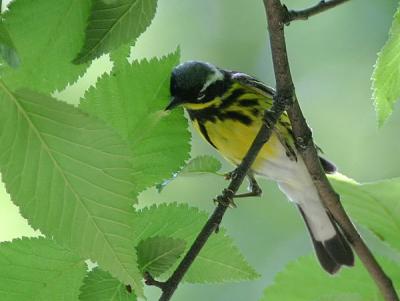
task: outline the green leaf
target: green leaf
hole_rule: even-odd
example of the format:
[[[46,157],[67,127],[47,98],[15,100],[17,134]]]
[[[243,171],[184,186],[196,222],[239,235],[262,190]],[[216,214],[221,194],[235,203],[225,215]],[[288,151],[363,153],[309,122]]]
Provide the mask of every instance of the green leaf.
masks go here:
[[[80,104],[80,108],[104,120],[117,129],[121,136],[128,140],[132,150],[135,184],[135,191],[139,192],[169,177],[181,167],[189,156],[190,146],[190,134],[187,128],[187,123],[182,110],[175,110],[169,114],[164,111],[169,99],[169,85],[171,69],[179,62],[179,54],[175,53],[160,59],[145,60],[121,66],[110,75],[105,75],[96,83],[96,88],[92,87],[86,93]]]
[[[341,175],[334,177],[330,177],[335,188],[341,196],[343,204],[351,217],[361,224],[367,227],[381,239],[400,252],[400,204],[399,200],[400,196],[400,178],[391,179],[367,184],[360,184]]]
[[[245,260],[238,249],[233,244],[232,239],[227,236],[225,229],[220,229],[219,233],[212,236],[198,256],[186,275],[185,280],[192,283],[196,283],[234,281],[254,279],[258,277],[257,273]],[[160,236],[186,240],[186,250],[190,247],[198,233],[204,225],[208,218],[208,214],[201,212],[195,208],[191,208],[186,205],[171,204],[167,205],[163,205],[150,207],[138,212],[138,216],[135,220],[136,229],[135,238],[137,243],[149,237]]]
[[[137,299],[134,293],[129,293],[125,285],[120,282],[115,278],[110,275],[109,273],[98,268],[96,268],[88,273],[87,277],[84,280],[84,284],[81,288],[81,293],[79,297],[79,301],[136,301]]]
[[[57,89],[61,90],[68,84],[75,82],[79,76],[83,75],[88,65],[76,66],[71,62],[83,43],[85,23],[90,11],[90,0],[59,0],[55,1],[41,0],[17,0],[11,2],[7,11],[3,14],[5,26],[13,40],[21,61],[19,68],[15,69],[5,65],[0,68],[2,79],[13,89],[25,87],[42,92],[52,92]]]
[[[350,269],[344,267],[334,278],[325,272],[317,262],[316,256],[307,256],[290,263],[285,269],[276,276],[273,284],[266,289],[263,296],[259,301],[331,301],[376,301],[381,300],[377,287],[361,263],[357,261],[356,266]],[[390,277],[398,283],[400,278],[400,267],[394,263],[384,259],[379,259],[380,262]]]
[[[86,39],[83,48],[74,61],[77,64],[84,63],[112,50],[116,49],[121,45],[134,42],[146,29],[150,24],[155,15],[157,4],[157,0],[133,0],[103,1],[98,0],[94,2],[86,30]]]
[[[175,239],[167,237],[161,237],[157,236],[143,240],[137,245],[137,252],[139,268],[143,272],[141,273],[148,272],[155,277],[160,275],[168,270],[177,260],[183,253],[185,249],[185,241],[181,239]]]
[[[82,258],[90,258],[124,283],[133,285],[141,293],[141,276],[137,266],[133,243],[131,239],[132,227],[132,219],[134,215],[131,176],[133,171],[129,161],[130,152],[126,144],[116,133],[103,123],[85,114],[72,106],[47,96],[28,91],[12,92],[0,82],[0,170],[7,190],[15,204],[19,206],[22,216],[28,219],[31,226],[77,252]]]
[[[110,54],[110,58],[113,63],[113,71],[114,71],[121,66],[122,68],[126,65],[128,64],[128,59],[130,55],[131,50],[131,46],[130,44],[126,44],[121,46],[117,49],[111,52]]]
[[[199,156],[190,160],[186,166],[180,171],[179,175],[185,176],[189,176],[194,174],[203,173],[215,173],[219,171],[221,169],[222,165],[216,158],[211,156],[205,155],[201,156]]]
[[[84,277],[86,273],[86,266],[83,260],[69,251],[60,247],[51,240],[43,238],[34,238],[32,239],[24,238],[0,244],[0,299],[3,301],[40,301],[57,300],[74,301],[78,299],[79,289],[83,282]]]
[[[178,176],[189,176],[196,175],[204,173],[211,173],[215,174],[221,169],[222,165],[216,158],[206,155],[202,155],[204,156],[199,156],[192,159],[184,166],[180,172],[174,174],[172,178],[164,181],[164,182],[156,186],[159,193],[171,182]]]
[[[1,56],[4,60],[10,67],[14,68],[18,67],[20,63],[18,55],[13,42],[10,36],[8,31],[5,27],[3,22],[0,22],[0,54]]]
[[[342,293],[338,292],[333,295],[325,295],[321,297],[316,299],[316,301],[367,301],[358,293]],[[378,301],[378,299],[373,297],[370,298],[373,298],[368,300],[372,301],[370,300],[374,300]]]
[[[395,103],[400,97],[400,7],[395,14],[389,34],[389,38],[379,54],[374,69],[372,77],[372,81],[373,97],[379,126],[381,126],[391,114]]]

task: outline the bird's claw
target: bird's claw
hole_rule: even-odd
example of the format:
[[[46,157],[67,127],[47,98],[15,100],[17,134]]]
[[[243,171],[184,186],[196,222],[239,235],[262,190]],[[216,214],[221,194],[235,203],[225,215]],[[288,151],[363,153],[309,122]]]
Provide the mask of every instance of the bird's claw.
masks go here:
[[[227,180],[231,180],[237,177],[237,173],[236,169],[232,171],[225,174],[224,173],[224,178]]]
[[[215,204],[221,204],[227,207],[234,208],[238,207],[237,206],[234,202],[233,199],[234,195],[233,191],[228,189],[224,189],[223,193],[215,198],[214,201]]]
[[[262,194],[262,190],[258,184],[258,183],[254,181],[255,182],[250,183],[249,188],[250,192],[254,195],[252,196],[261,196]]]

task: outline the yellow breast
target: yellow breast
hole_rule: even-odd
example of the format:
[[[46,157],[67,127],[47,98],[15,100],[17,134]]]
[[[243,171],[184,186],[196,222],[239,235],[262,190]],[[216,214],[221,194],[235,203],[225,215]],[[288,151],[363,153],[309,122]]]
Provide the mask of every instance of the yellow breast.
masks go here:
[[[205,122],[204,126],[207,132],[209,139],[223,156],[233,164],[238,165],[246,154],[259,130],[261,125],[261,120],[258,122],[254,122],[249,126],[234,120],[227,120],[221,121],[219,120],[215,122]],[[263,147],[253,165],[253,169],[257,170],[257,167],[261,165],[263,161],[270,159],[277,155],[281,148],[277,146],[280,143],[278,138],[274,132],[269,140]],[[194,121],[194,126],[200,133],[202,137],[206,139],[201,130],[197,121]]]
[[[205,103],[185,104],[185,108],[187,109],[195,127],[204,139],[211,144],[229,161],[236,165],[240,164],[247,152],[261,127],[264,111],[272,106],[272,97],[258,93],[253,88],[234,83],[222,97],[217,97],[212,100]],[[286,152],[282,145],[282,137],[291,137],[288,131],[289,121],[284,113],[266,145],[264,145],[253,164],[252,169],[257,172],[265,166],[265,161],[283,157],[286,158]]]

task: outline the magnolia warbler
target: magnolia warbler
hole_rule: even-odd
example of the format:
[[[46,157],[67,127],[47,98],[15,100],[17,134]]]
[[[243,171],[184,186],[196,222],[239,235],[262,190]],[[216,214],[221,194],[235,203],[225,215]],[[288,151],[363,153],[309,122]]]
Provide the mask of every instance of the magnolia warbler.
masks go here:
[[[205,140],[220,152],[222,156],[235,165],[239,165],[249,148],[261,126],[265,110],[270,109],[273,102],[274,90],[256,79],[243,73],[230,71],[219,68],[209,63],[196,61],[188,61],[175,67],[171,75],[170,86],[171,100],[166,109],[170,110],[181,105],[185,108],[194,126]],[[323,268],[329,273],[333,274],[337,272],[342,265],[350,266],[354,265],[354,255],[342,232],[330,213],[325,208],[319,196],[303,161],[296,151],[291,125],[288,117],[285,112],[278,121],[269,140],[260,151],[248,174],[251,192],[235,196],[239,197],[261,195],[261,191],[253,175],[260,175],[277,182],[280,189],[287,197],[297,205],[308,229],[318,258]],[[337,170],[334,165],[325,159],[319,158],[326,173],[333,173]]]

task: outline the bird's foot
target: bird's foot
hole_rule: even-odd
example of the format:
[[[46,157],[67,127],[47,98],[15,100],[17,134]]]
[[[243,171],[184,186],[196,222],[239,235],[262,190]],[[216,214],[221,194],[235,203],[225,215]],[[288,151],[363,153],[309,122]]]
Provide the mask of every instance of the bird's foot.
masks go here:
[[[260,197],[262,194],[262,190],[255,179],[254,176],[248,176],[249,180],[249,186],[248,188],[249,192],[247,193],[237,194],[232,197],[236,198],[255,197]]]
[[[217,196],[214,200],[215,205],[216,204],[220,204],[226,206],[226,207],[235,208],[237,207],[233,200],[234,196],[234,192],[232,190],[228,189],[224,189],[222,194]]]
[[[237,169],[235,169],[232,171],[224,174],[224,178],[227,180],[231,180],[237,177]]]

